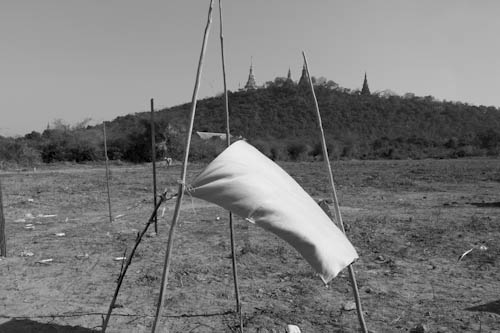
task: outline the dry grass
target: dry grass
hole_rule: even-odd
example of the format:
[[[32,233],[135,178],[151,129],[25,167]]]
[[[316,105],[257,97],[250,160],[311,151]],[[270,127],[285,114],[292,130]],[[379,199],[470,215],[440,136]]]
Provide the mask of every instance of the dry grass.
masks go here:
[[[489,332],[500,329],[498,313],[470,311],[465,309],[497,301],[499,297],[500,224],[497,206],[470,204],[500,201],[500,162],[493,159],[470,160],[356,161],[333,163],[343,216],[349,227],[348,235],[361,254],[356,269],[369,328],[377,332],[404,332],[423,322],[431,331],[466,332]],[[74,332],[62,325],[80,325],[84,333],[100,327],[102,317],[95,313],[106,313],[122,263],[113,259],[132,247],[137,231],[141,229],[152,209],[150,166],[112,166],[111,188],[114,215],[123,215],[110,225],[107,219],[106,194],[104,168],[59,168],[33,173],[3,174],[5,212],[7,221],[8,258],[0,262],[0,313],[7,317],[30,317],[41,332],[51,325],[65,332]],[[325,288],[302,258],[288,245],[274,236],[237,218],[236,229],[238,264],[246,332],[282,332],[288,323],[296,324],[305,332],[356,332],[358,326],[355,311],[342,311],[342,305],[352,299],[346,271]],[[184,202],[174,246],[174,254],[163,323],[173,332],[233,332],[236,328],[231,270],[227,213],[215,206],[187,197]],[[160,221],[158,236],[144,239],[125,279],[108,332],[148,332],[157,299],[168,229],[174,205],[172,201],[167,204],[165,215]],[[285,163],[284,167],[316,198],[328,198],[328,182],[321,163]],[[180,169],[159,170],[159,188],[169,187],[175,190]],[[470,247],[484,244],[489,250],[474,251],[458,263],[458,256]],[[0,330],[22,325],[6,318],[0,320]],[[14,222],[29,213],[36,218],[23,222]],[[203,166],[192,165],[188,180]],[[33,257],[20,256],[23,251],[33,251]],[[41,264],[36,262],[49,257],[53,263]],[[57,214],[57,217],[37,217],[38,214]],[[24,229],[30,222],[36,229]],[[64,238],[54,235],[64,231]]]

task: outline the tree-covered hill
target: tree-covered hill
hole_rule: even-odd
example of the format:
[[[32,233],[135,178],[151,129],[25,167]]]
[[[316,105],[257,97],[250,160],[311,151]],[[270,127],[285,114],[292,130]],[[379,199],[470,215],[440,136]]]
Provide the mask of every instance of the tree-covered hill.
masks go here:
[[[315,89],[332,158],[437,158],[492,155],[498,155],[500,151],[500,109],[494,107],[476,106],[458,102],[437,101],[432,96],[420,97],[410,94],[399,96],[388,94],[362,94],[341,88],[329,80],[328,84],[316,84]],[[310,160],[320,158],[319,138],[311,92],[305,87],[278,78],[264,88],[229,93],[231,132],[233,136],[246,138],[270,158],[281,160]],[[84,123],[73,127],[59,124],[41,133],[33,132],[21,138],[0,138],[0,158],[5,161],[13,161],[17,163],[51,162],[60,160],[79,161],[99,160],[103,158],[102,125],[88,126]],[[149,161],[151,155],[149,112],[119,117],[106,123],[108,134],[108,148],[110,158],[138,162]],[[159,157],[163,154],[178,160],[182,156],[190,107],[190,103],[156,111],[156,141],[165,143],[167,150],[156,150]],[[194,130],[205,132],[225,132],[224,96],[217,96],[198,101]],[[196,160],[211,159],[224,148],[224,141],[217,139],[205,141],[195,137],[193,142],[192,159]]]

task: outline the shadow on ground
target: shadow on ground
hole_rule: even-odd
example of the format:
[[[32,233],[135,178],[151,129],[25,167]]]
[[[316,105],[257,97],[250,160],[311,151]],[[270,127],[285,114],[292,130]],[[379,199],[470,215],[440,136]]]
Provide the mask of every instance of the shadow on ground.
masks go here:
[[[0,333],[96,333],[100,331],[90,329],[78,326],[63,326],[55,324],[45,323],[41,323],[27,319],[13,319],[3,324],[0,324]]]
[[[468,308],[464,309],[466,310],[471,311],[477,311],[488,312],[500,315],[500,299],[495,301],[484,304]]]

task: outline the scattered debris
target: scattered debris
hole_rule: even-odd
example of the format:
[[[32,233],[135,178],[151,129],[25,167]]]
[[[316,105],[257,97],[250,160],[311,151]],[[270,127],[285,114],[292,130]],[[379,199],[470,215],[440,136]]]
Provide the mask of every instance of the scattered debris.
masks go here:
[[[342,307],[343,310],[346,311],[351,311],[356,309],[356,305],[354,301],[347,301],[349,302],[344,303]]]
[[[287,327],[286,332],[289,333],[301,333],[301,331],[299,327],[295,325],[288,324]]]
[[[460,256],[459,255],[458,262],[459,262],[468,254],[474,250],[474,248],[472,248],[466,251]]]
[[[459,257],[457,262],[460,262],[463,258],[474,250],[476,249],[480,251],[484,251],[488,250],[487,246],[485,246],[484,244],[477,247],[474,247],[466,251],[461,255]]]
[[[22,218],[18,219],[13,222],[21,223],[19,222],[26,222],[26,220]]]
[[[427,327],[423,324],[418,324],[417,326],[411,329],[410,328],[410,333],[423,333],[428,332],[428,331]]]
[[[163,207],[161,217],[163,217],[165,213],[166,207]]]
[[[150,232],[150,233],[146,235],[146,237],[153,238],[157,236],[157,233],[155,232]]]
[[[49,259],[43,259],[36,262],[37,263],[44,264],[48,264],[54,261],[53,260],[52,258],[51,258],[47,258]]]
[[[55,236],[58,237],[64,237],[65,235],[65,233],[63,232],[58,232],[60,233],[55,233]]]
[[[34,253],[30,251],[26,250],[23,250],[20,254],[20,256],[25,257],[30,257],[34,256]]]
[[[114,260],[117,261],[121,261],[126,260],[126,257],[115,257]]]
[[[120,214],[116,216],[115,216],[114,220],[115,218],[115,220],[120,218],[126,215],[124,214]]]
[[[32,198],[28,198],[28,200],[26,201],[30,202],[34,202],[34,199]]]
[[[84,254],[80,254],[76,255],[76,258],[79,259],[87,259],[89,258],[89,254],[87,253],[82,253]]]
[[[32,230],[36,228],[35,227],[33,224],[26,224],[24,228],[28,230]]]
[[[221,219],[220,216],[217,216],[216,219],[218,221]]]
[[[25,216],[25,218],[30,219],[34,219],[35,217],[30,213],[26,213]]]
[[[47,214],[49,215],[42,214],[38,214],[37,217],[46,218],[53,217],[57,217],[57,215],[55,214]]]

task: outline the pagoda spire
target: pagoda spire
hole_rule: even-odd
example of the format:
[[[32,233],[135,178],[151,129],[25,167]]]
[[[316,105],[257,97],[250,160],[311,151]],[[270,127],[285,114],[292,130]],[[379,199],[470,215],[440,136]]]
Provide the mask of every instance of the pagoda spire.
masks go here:
[[[252,90],[257,89],[257,84],[256,86],[255,78],[253,72],[253,58],[251,58],[251,64],[250,66],[248,79],[246,84],[245,87],[246,90]]]
[[[305,63],[304,63],[301,76],[299,80],[298,84],[299,88],[301,86],[309,87],[309,80]]]
[[[366,70],[365,72],[363,86],[361,91],[361,95],[371,95],[368,85],[367,78]]]

